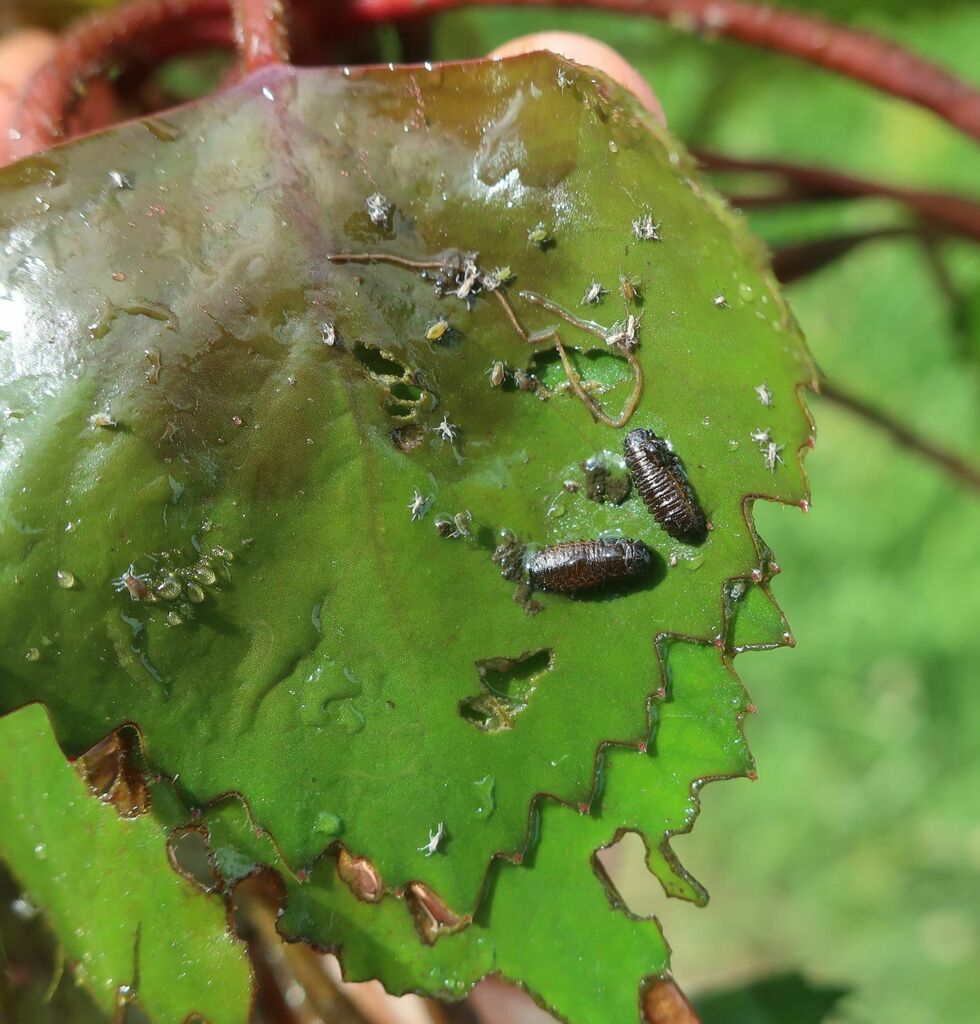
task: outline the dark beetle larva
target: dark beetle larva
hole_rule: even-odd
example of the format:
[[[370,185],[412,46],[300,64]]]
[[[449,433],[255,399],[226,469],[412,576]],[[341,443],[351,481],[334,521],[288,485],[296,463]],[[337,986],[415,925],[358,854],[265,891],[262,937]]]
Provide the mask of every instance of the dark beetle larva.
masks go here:
[[[703,542],[707,533],[706,518],[692,490],[680,461],[667,442],[649,430],[638,428],[631,431],[624,440],[625,459],[637,490],[657,522],[672,536],[679,540],[693,544]]]
[[[570,592],[598,588],[645,573],[652,565],[652,554],[643,542],[628,539],[567,541],[539,550],[533,556],[528,566],[529,580],[534,588],[549,591]]]

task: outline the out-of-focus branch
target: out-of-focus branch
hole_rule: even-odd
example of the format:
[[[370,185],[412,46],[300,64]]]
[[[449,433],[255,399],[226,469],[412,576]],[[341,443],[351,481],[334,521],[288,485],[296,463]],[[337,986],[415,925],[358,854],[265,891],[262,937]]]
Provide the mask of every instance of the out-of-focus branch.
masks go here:
[[[278,1024],[313,1024],[317,1021],[328,1021],[332,1024],[371,1024],[339,989],[326,972],[320,955],[304,943],[286,943],[275,929],[277,897],[274,887],[263,886],[262,876],[240,884],[235,892],[237,909],[243,935],[247,941],[258,984],[258,999],[265,1013]]]
[[[949,123],[974,138],[980,140],[980,92],[942,68],[912,54],[896,44],[866,32],[857,31],[816,16],[741,0],[531,0],[382,0],[351,0],[350,12],[365,20],[380,21],[431,14],[474,3],[519,6],[581,7],[651,16],[684,27],[727,37],[795,57],[846,76],[934,111]]]
[[[823,379],[820,389],[821,395],[826,399],[846,409],[887,433],[900,445],[926,458],[941,468],[956,481],[975,490],[980,490],[980,468],[957,455],[949,452],[912,431],[901,422],[830,382]]]
[[[644,1020],[648,1024],[701,1024],[701,1020],[690,1003],[670,976],[649,983],[642,995],[641,1004]]]
[[[875,197],[891,199],[903,203],[923,219],[949,232],[980,241],[980,203],[967,197],[954,194],[904,188],[854,176],[832,169],[772,159],[747,159],[714,152],[698,151],[696,155],[704,167],[710,170],[769,174],[783,180],[785,186],[777,192],[729,196],[731,203],[742,208],[845,197]]]
[[[243,70],[251,72],[270,65],[288,63],[288,51],[283,9],[281,0],[232,0],[235,30],[235,40],[241,59]]]
[[[912,227],[887,227],[832,236],[777,248],[772,251],[772,264],[778,280],[786,284],[802,279],[839,259],[858,246],[867,242],[896,237],[922,237],[925,231]]]

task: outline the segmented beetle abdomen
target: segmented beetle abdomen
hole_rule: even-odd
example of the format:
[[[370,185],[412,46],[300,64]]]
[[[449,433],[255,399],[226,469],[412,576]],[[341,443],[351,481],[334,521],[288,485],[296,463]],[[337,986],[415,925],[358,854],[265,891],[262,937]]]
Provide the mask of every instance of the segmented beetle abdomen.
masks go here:
[[[624,438],[625,459],[637,490],[657,522],[672,536],[679,540],[693,544],[702,542],[707,534],[707,522],[678,457],[666,442],[652,431],[637,427]]]
[[[532,586],[542,590],[564,592],[594,589],[642,574],[652,566],[651,551],[640,541],[624,539],[570,541],[544,548],[535,553],[529,565],[529,579]]]

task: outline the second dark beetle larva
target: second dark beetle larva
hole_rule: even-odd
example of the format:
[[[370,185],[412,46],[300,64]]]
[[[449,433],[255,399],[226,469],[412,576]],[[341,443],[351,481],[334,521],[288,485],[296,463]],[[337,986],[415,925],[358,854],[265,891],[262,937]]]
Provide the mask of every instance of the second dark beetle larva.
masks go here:
[[[532,586],[541,590],[567,592],[595,589],[645,573],[652,564],[652,553],[642,542],[628,539],[608,539],[565,542],[539,550],[532,558],[529,565],[529,579]]]
[[[699,543],[705,539],[707,532],[706,518],[695,496],[679,459],[666,442],[650,430],[638,428],[631,431],[624,440],[625,459],[637,490],[655,519],[671,536],[688,543]]]

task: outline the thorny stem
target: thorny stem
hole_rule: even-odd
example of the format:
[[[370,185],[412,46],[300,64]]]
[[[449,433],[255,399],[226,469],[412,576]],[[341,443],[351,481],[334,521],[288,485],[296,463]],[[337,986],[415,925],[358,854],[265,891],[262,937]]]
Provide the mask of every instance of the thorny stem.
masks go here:
[[[582,7],[662,18],[683,28],[724,36],[792,56],[846,76],[926,108],[975,139],[980,139],[980,92],[943,69],[906,51],[902,47],[869,33],[853,30],[815,16],[738,0],[538,0],[468,0],[473,3],[516,6]],[[428,15],[467,4],[467,0],[352,0],[351,13],[370,21]]]
[[[235,28],[235,42],[241,56],[243,68],[246,72],[252,72],[270,65],[288,63],[288,49],[281,0],[232,0]]]
[[[784,179],[789,186],[780,192],[728,197],[734,205],[747,208],[803,201],[847,197],[876,197],[896,200],[908,206],[925,220],[950,232],[980,241],[980,203],[960,195],[904,188],[853,176],[837,170],[771,159],[745,159],[714,152],[696,151],[695,155],[706,168],[714,171],[770,174]]]
[[[918,453],[936,464],[957,481],[980,491],[980,468],[955,454],[949,452],[930,441],[914,433],[901,422],[830,382],[824,379],[820,387],[820,395],[859,416],[889,434],[902,446]]]

